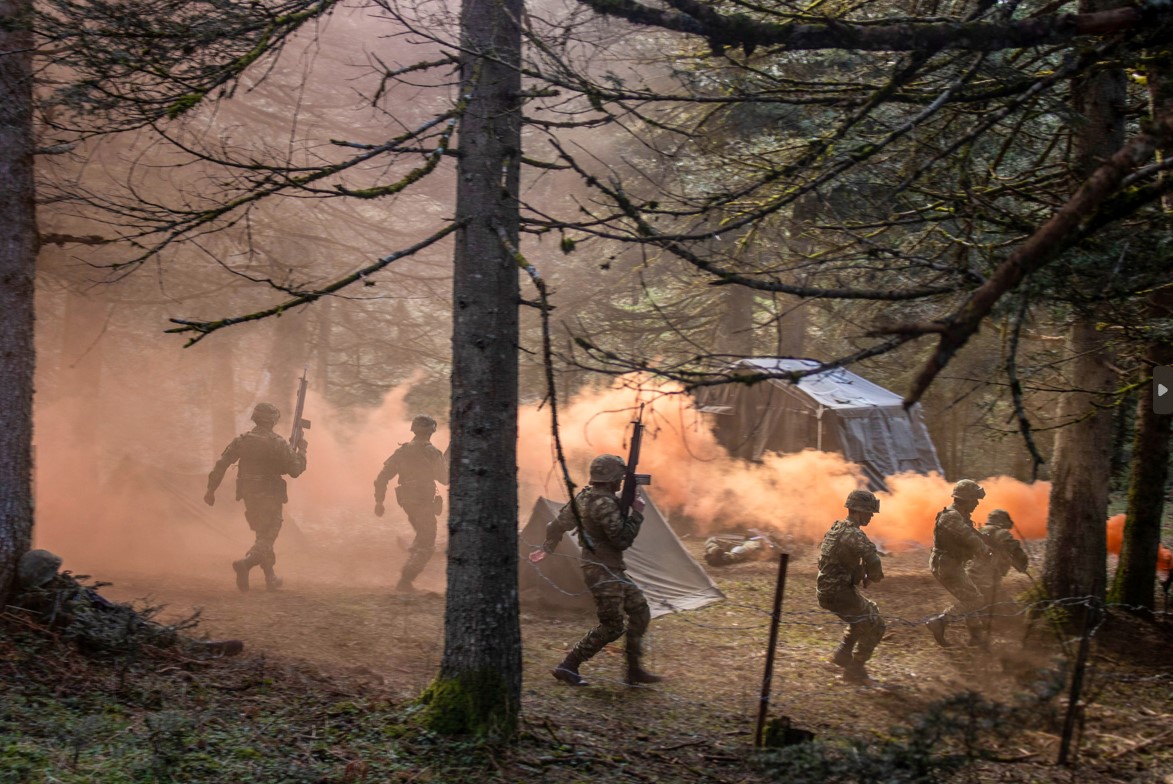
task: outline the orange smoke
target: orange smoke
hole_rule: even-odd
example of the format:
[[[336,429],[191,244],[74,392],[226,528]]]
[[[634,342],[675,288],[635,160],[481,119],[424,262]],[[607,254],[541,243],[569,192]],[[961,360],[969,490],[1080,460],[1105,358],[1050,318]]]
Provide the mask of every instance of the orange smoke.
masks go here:
[[[680,389],[671,386],[643,392],[646,430],[639,471],[654,474],[649,494],[669,516],[686,515],[704,532],[726,529],[767,528],[808,541],[819,539],[834,520],[844,517],[843,500],[852,489],[867,486],[861,470],[838,454],[810,450],[788,455],[767,454],[759,464],[730,457]],[[573,479],[578,487],[586,482],[588,461],[600,452],[626,456],[633,416],[639,405],[630,380],[614,388],[583,391],[559,410],[561,438]],[[869,526],[868,533],[895,549],[912,543],[930,545],[936,513],[951,502],[951,483],[936,475],[909,474],[890,478],[891,493],[880,493],[881,511]],[[567,496],[555,460],[548,410],[531,407],[521,410],[519,455],[523,516],[538,493],[562,501]],[[980,526],[990,509],[1007,509],[1024,537],[1033,538],[1045,535],[1049,488],[1047,483],[1026,484],[1004,476],[980,480],[988,492],[974,518]]]
[[[1126,518],[1126,514],[1120,513],[1109,518],[1107,522],[1107,549],[1110,554],[1119,554],[1122,546],[1123,538],[1123,530]]]
[[[1127,515],[1120,513],[1109,518],[1107,522],[1107,549],[1109,553],[1119,555],[1123,541],[1123,533]],[[1159,542],[1158,547],[1157,567],[1158,571],[1173,572],[1173,551]]]
[[[192,425],[175,416],[174,398],[165,403],[127,403],[132,416],[115,415],[99,429],[94,440],[79,440],[65,404],[39,401],[36,414],[36,509],[35,546],[50,549],[64,557],[64,568],[102,578],[128,573],[200,576],[230,581],[229,563],[250,548],[254,537],[245,520],[243,503],[235,500],[235,467],[227,471],[211,509],[202,502],[207,475],[226,443],[211,444],[207,434],[167,430]],[[384,461],[400,443],[411,440],[410,415],[402,402],[409,385],[391,391],[379,407],[358,414],[333,410],[311,388],[304,415],[311,420],[307,471],[297,479],[287,479],[290,501],[285,507],[285,524],[277,543],[278,571],[298,582],[318,580],[373,584],[393,584],[413,533],[390,490],[384,518],[373,516],[373,481]],[[438,558],[419,581],[426,588],[441,588],[443,583],[442,558]],[[250,429],[249,409],[237,413],[238,433]],[[448,445],[448,428],[442,426],[432,441],[442,450]],[[117,382],[122,389],[153,388],[124,377]],[[191,448],[179,459],[166,450],[179,442]],[[290,412],[284,412],[276,431],[287,436]]]

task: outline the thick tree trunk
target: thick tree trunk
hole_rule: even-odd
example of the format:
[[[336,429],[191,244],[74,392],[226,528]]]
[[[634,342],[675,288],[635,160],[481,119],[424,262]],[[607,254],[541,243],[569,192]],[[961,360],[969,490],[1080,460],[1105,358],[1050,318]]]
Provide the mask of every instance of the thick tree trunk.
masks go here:
[[[520,702],[521,656],[517,580],[517,439],[519,302],[518,266],[503,238],[516,249],[519,235],[520,90],[521,0],[464,0],[462,7],[462,98],[468,102],[460,125],[456,216],[463,226],[456,235],[453,328],[451,481],[444,652],[439,676],[425,695],[431,725],[441,732],[508,737],[515,732]]]
[[[5,190],[0,202],[0,604],[6,601],[12,589],[18,561],[30,546],[33,521],[32,467],[32,410],[34,366],[34,306],[36,231],[34,203],[32,99],[32,3],[25,0],[0,0],[0,186]]]
[[[1106,592],[1106,527],[1112,444],[1112,409],[1107,407],[1115,383],[1108,365],[1104,339],[1087,317],[1076,317],[1068,337],[1068,350],[1073,359],[1066,375],[1074,390],[1066,394],[1060,404],[1060,421],[1073,421],[1057,433],[1054,452],[1043,583],[1051,598],[1090,596],[1103,600]],[[1082,121],[1075,136],[1075,157],[1072,168],[1073,180],[1079,182],[1124,144],[1125,76],[1120,68],[1102,68],[1080,78],[1072,85],[1073,104]],[[1118,6],[1117,0],[1081,0],[1080,10],[1090,12]]]
[[[1112,410],[1104,406],[1109,400],[1106,394],[1112,387],[1112,373],[1104,360],[1103,338],[1090,323],[1080,320],[1072,326],[1067,349],[1073,358],[1068,375],[1071,384],[1083,391],[1072,391],[1065,395],[1060,405],[1060,420],[1075,421],[1058,431],[1055,443],[1043,580],[1048,595],[1054,599],[1085,596],[1104,597],[1106,580],[1106,528],[1111,450]]]
[[[1119,562],[1109,596],[1111,601],[1153,610],[1156,562],[1165,502],[1164,494],[1168,472],[1173,416],[1155,414],[1152,393],[1141,395],[1138,402],[1126,517]],[[1146,354],[1146,372],[1151,383],[1153,366],[1173,364],[1173,347],[1157,338],[1149,343]],[[1162,290],[1153,296],[1149,310],[1150,319],[1173,319],[1173,292]]]

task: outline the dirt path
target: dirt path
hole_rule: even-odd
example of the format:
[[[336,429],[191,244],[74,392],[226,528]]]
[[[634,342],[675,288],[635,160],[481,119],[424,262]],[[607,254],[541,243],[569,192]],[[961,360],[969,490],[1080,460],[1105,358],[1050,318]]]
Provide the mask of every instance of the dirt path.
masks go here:
[[[554,732],[583,747],[671,748],[673,764],[710,766],[748,746],[757,715],[776,565],[757,562],[711,572],[728,599],[702,609],[655,619],[648,642],[650,668],[669,677],[662,686],[633,690],[621,684],[623,655],[612,647],[582,668],[594,685],[588,689],[570,689],[550,678],[547,671],[594,622],[588,615],[554,616],[523,607],[524,713],[534,732]],[[843,629],[838,620],[815,605],[813,555],[801,549],[792,555],[771,700],[771,716],[785,715],[820,737],[880,736],[945,695],[971,690],[1007,703],[1032,689],[1032,680],[1058,653],[1056,637],[1024,649],[1022,616],[998,619],[992,653],[964,647],[940,649],[919,622],[950,602],[928,573],[923,550],[885,558],[886,580],[868,591],[888,619],[889,630],[870,668],[880,687],[863,688],[847,684],[827,659]],[[120,600],[148,597],[173,616],[201,608],[203,635],[245,639],[249,652],[304,660],[326,670],[361,675],[406,698],[416,695],[438,671],[442,651],[444,601],[438,592],[405,597],[392,594],[393,572],[384,585],[349,586],[300,574],[279,591],[236,592],[228,568],[223,575],[161,579],[131,575],[102,576],[115,584],[103,593]],[[1173,683],[1166,646],[1163,660],[1151,650],[1113,651],[1096,658],[1084,745],[1103,746],[1106,757],[1140,737],[1154,715],[1173,728]],[[1020,755],[1050,764],[1059,736],[1041,731],[1023,740]],[[431,564],[423,584],[442,579],[442,563]],[[1008,580],[1007,591],[1017,593],[1029,586],[1024,577]],[[1153,686],[1137,695],[1137,681]],[[687,545],[698,555],[699,543]],[[951,632],[960,643],[963,631]]]

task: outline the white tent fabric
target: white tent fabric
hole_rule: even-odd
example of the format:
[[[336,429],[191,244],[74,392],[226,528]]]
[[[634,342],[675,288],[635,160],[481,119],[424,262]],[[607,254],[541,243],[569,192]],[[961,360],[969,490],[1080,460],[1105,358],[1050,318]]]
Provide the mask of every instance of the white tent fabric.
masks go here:
[[[717,438],[735,456],[758,461],[766,451],[790,453],[808,449],[839,452],[862,467],[874,489],[886,489],[884,478],[904,472],[943,473],[919,404],[904,410],[901,397],[848,370],[836,368],[791,381],[784,377],[770,378],[753,385],[735,383],[698,390],[697,409],[714,415]],[[733,376],[757,373],[784,374],[814,370],[820,363],[805,359],[765,357],[741,360],[730,367]]]
[[[653,618],[675,611],[696,609],[725,598],[702,568],[688,553],[663,516],[645,494],[644,521],[636,541],[624,554],[628,574],[646,595]],[[582,578],[580,549],[575,534],[565,535],[555,551],[537,564],[531,563],[526,556],[544,542],[547,523],[556,516],[563,504],[539,497],[528,522],[519,535],[520,558],[519,587],[523,604],[548,608],[594,610],[594,604]]]

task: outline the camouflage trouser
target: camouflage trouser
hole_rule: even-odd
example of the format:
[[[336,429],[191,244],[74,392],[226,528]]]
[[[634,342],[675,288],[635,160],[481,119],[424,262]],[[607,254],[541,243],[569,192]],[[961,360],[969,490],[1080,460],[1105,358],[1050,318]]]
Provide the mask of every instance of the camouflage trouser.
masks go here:
[[[410,549],[410,554],[404,565],[400,578],[401,582],[409,583],[421,573],[434,554],[437,531],[437,519],[432,502],[425,504],[413,504],[402,506],[415,533]]]
[[[940,583],[957,601],[944,612],[952,619],[963,616],[968,628],[973,632],[980,632],[982,626],[981,611],[985,603],[985,598],[967,574],[962,564],[953,559],[941,558],[931,562],[932,573]]]
[[[251,565],[259,565],[267,572],[272,570],[276,561],[274,545],[283,524],[282,509],[283,503],[280,497],[266,494],[258,495],[249,495],[243,498],[245,505],[245,516],[250,528],[255,532],[255,543],[246,555],[245,560]]]
[[[574,651],[584,661],[594,656],[606,645],[622,636],[625,630],[624,615],[626,615],[626,653],[629,660],[637,663],[642,655],[642,640],[650,622],[650,610],[642,592],[624,571],[610,569],[595,563],[583,563],[584,582],[594,597],[599,624],[585,635],[575,646]]]
[[[886,629],[886,625],[875,603],[865,598],[853,586],[842,590],[831,592],[818,592],[817,597],[819,606],[834,613],[842,620],[849,624],[842,638],[842,644],[850,652],[854,645],[856,661],[867,661],[880,641]]]

